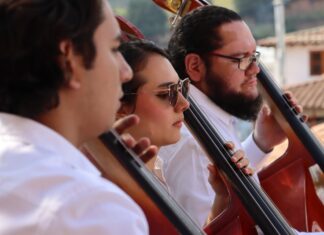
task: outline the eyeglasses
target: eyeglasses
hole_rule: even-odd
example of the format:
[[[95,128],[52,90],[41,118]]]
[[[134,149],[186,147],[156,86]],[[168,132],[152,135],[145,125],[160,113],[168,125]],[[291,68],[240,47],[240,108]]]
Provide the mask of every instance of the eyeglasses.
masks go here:
[[[179,92],[186,98],[188,97],[190,81],[189,78],[186,78],[182,80],[181,79],[176,83],[168,85],[166,88],[160,88],[155,90],[154,92],[156,96],[162,99],[167,99],[172,106],[176,106],[179,96]],[[139,93],[125,93],[124,96],[131,95],[135,95]]]
[[[209,53],[212,55],[217,56],[223,58],[229,59],[238,63],[238,67],[240,70],[244,70],[244,71],[255,61],[258,66],[260,59],[260,52],[256,51],[253,55],[247,57],[239,58],[226,55],[220,54],[213,52]]]

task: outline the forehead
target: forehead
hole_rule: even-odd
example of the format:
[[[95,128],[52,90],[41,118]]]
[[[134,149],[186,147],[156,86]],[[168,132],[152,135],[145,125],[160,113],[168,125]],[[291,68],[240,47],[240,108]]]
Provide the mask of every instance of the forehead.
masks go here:
[[[177,83],[179,79],[179,78],[176,72],[171,64],[168,59],[160,55],[156,54],[148,55],[148,59],[145,67],[137,74],[145,80],[145,84],[143,86],[150,88],[155,88],[164,83]]]
[[[222,39],[222,43],[223,45],[222,50],[240,53],[240,52],[244,53],[251,52],[255,51],[256,45],[255,39],[254,38],[249,28],[244,21],[235,21],[234,22],[226,23],[221,26],[220,25],[219,31],[218,31]]]
[[[120,33],[120,29],[116,19],[114,16],[114,14],[108,2],[107,1],[103,1],[103,10],[104,20],[101,26],[101,27],[105,33],[105,40],[109,42],[116,40],[119,37]]]

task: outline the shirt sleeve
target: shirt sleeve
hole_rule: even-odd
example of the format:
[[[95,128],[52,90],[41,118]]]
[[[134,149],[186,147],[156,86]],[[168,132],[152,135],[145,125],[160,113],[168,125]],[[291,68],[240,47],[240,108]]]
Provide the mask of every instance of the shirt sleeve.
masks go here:
[[[52,234],[50,231],[54,231],[53,234],[68,234],[85,235],[91,234],[102,235],[130,234],[135,235],[148,235],[148,226],[143,212],[131,199],[116,186],[112,185],[114,190],[107,190],[100,188],[94,188],[81,192],[67,200],[66,205],[62,207],[47,230],[47,234]]]
[[[168,151],[160,151],[159,156],[166,159],[167,164],[162,167],[167,185],[170,193],[199,226],[203,227],[206,220],[215,197],[215,194],[208,181],[209,171],[208,173],[207,166],[210,161],[192,136],[184,136],[176,145],[168,146]]]
[[[260,167],[260,162],[261,164],[262,160],[266,155],[266,153],[265,153],[258,147],[253,138],[253,133],[251,133],[245,140],[242,144],[243,149],[245,152],[247,158],[249,159],[251,167],[257,171]]]

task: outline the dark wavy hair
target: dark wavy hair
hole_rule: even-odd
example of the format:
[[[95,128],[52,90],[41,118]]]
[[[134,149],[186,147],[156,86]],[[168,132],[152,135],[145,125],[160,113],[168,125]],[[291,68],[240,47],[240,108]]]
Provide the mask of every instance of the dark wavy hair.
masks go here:
[[[186,55],[190,53],[197,53],[207,64],[207,59],[206,54],[211,51],[223,47],[222,39],[218,32],[219,27],[226,23],[229,23],[235,21],[242,21],[242,18],[235,12],[226,8],[215,6],[203,6],[189,13],[182,18],[176,27],[172,35],[168,45],[168,51],[170,58],[170,60],[178,74],[180,78],[188,77],[184,62]]]
[[[132,69],[134,74],[133,79],[126,83],[122,85],[123,92],[126,94],[132,93],[136,93],[139,88],[145,83],[144,79],[138,76],[138,72],[144,69],[147,64],[149,56],[155,54],[160,55],[165,58],[169,59],[168,54],[162,49],[152,42],[147,40],[132,40],[134,41],[125,42],[120,46],[120,50],[125,59]],[[125,95],[121,100],[123,104],[134,105],[136,100],[136,96],[132,95]],[[135,111],[135,105],[134,108]]]
[[[64,73],[58,62],[58,59],[60,55],[59,44],[63,39],[71,40],[74,51],[82,57],[85,68],[90,69],[96,54],[96,49],[93,40],[93,36],[96,29],[104,20],[103,9],[103,0],[0,0],[0,7],[0,111],[19,115],[27,117],[33,118],[59,105],[58,91],[65,82]]]

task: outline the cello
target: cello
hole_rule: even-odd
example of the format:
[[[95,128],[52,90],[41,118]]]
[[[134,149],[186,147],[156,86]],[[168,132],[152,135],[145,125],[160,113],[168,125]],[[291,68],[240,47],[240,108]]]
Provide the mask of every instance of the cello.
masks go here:
[[[275,117],[288,137],[289,143],[289,147],[285,154],[275,162],[259,173],[259,176],[262,186],[294,228],[305,231],[321,231],[324,227],[324,209],[323,204],[316,193],[311,176],[315,164],[320,168],[323,175],[324,163],[324,152],[322,146],[309,130],[308,126],[304,122],[304,121],[289,104],[280,90],[273,81],[263,65],[261,63],[260,67],[261,71],[258,75],[259,84],[262,95],[270,106]],[[175,22],[189,11],[205,5],[209,5],[208,1],[200,0],[167,1],[159,0],[152,0],[163,8],[177,14],[173,22]]]

